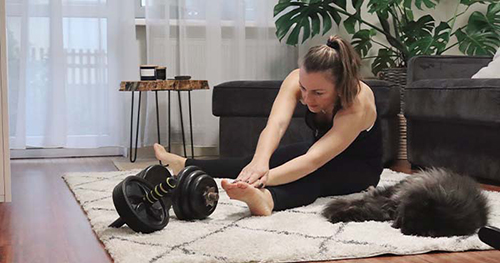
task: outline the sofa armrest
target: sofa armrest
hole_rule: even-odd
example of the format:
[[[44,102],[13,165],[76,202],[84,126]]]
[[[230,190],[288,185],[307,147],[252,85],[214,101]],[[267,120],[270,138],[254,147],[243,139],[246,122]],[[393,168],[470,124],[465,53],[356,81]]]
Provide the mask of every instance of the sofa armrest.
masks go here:
[[[434,80],[420,80],[412,83],[405,89],[405,97],[412,99],[405,102],[405,116],[410,119],[444,120],[463,123],[471,123],[487,125],[500,125],[500,79],[436,79]]]
[[[426,79],[446,79],[469,78],[479,71],[482,67],[487,66],[492,59],[492,57],[486,56],[450,56],[443,55],[439,56],[418,56],[411,58],[408,64],[407,77],[407,85],[415,81]]]
[[[383,117],[396,116],[400,111],[400,88],[396,85],[390,83],[386,81],[380,80],[368,79],[363,81],[372,89],[374,94],[376,103],[377,113],[379,117]]]

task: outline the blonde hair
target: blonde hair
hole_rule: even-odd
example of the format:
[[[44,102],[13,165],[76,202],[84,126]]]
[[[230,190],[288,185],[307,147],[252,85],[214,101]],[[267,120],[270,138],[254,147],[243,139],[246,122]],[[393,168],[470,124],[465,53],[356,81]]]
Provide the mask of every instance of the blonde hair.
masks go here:
[[[334,36],[330,36],[326,44],[321,45],[310,48],[308,52],[299,64],[309,73],[318,72],[326,72],[331,78],[337,90],[340,101],[340,107],[344,108],[351,106],[360,89],[359,84],[361,79],[359,70],[361,62],[359,56],[351,45],[351,44],[336,35]]]

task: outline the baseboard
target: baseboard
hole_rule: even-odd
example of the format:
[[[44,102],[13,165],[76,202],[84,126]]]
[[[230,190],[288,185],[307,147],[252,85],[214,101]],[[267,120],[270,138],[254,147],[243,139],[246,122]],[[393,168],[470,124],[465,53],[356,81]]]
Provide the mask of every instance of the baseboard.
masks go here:
[[[111,156],[121,156],[125,155],[125,148],[121,147],[104,147],[100,148],[78,149],[59,148],[55,148],[51,149],[46,148],[20,149],[21,150],[14,149],[10,149],[11,159],[24,159],[47,158],[59,158],[82,157]]]
[[[200,147],[194,146],[194,157],[205,156],[219,156],[219,151],[218,147],[212,146],[214,147]],[[137,158],[155,158],[154,151],[152,145],[147,147],[143,147],[138,149],[137,154]],[[171,153],[179,155],[184,156],[183,144],[172,144],[171,149]],[[186,156],[192,156],[191,151],[191,146],[186,144]],[[128,148],[127,149],[126,156],[128,156],[130,152]],[[168,151],[168,146],[164,146]]]
[[[27,159],[50,158],[60,158],[83,157],[117,156],[124,156],[128,157],[130,152],[129,148],[119,147],[102,147],[104,148],[86,149],[76,149],[60,148],[48,149],[44,148],[22,149],[19,150],[15,149],[10,150],[11,159]],[[194,156],[219,156],[219,151],[218,147],[198,147],[194,146]],[[146,147],[138,148],[137,153],[137,158],[155,158],[154,151],[152,146],[148,146]],[[183,144],[172,144],[171,151],[172,153],[184,156]],[[192,156],[191,153],[191,145],[186,145],[186,152],[188,157]]]

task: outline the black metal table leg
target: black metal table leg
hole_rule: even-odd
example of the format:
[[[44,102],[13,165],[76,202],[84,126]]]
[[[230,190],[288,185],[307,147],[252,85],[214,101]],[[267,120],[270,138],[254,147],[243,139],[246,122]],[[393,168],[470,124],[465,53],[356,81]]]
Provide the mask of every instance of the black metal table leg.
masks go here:
[[[131,162],[135,162],[137,158],[137,149],[138,141],[140,116],[141,98],[142,93],[140,90],[139,93],[138,112],[137,117],[136,134],[135,145],[135,149],[134,154],[132,154],[133,150],[132,144],[133,140],[133,124],[134,96],[134,91],[132,91],[131,113],[131,118],[130,139],[130,150],[129,157]]]
[[[180,113],[181,129],[183,142],[184,156],[185,157],[187,158],[186,146],[185,139],[185,135],[183,121],[182,107],[180,91],[179,90],[177,91],[178,95],[179,109]]]
[[[189,114],[190,130],[191,148],[192,157],[194,160],[194,151],[193,134],[192,116],[191,103],[191,90],[188,90],[189,108]]]
[[[170,97],[171,93],[169,89],[168,91],[168,150],[169,154],[171,151],[171,95]]]
[[[156,108],[157,130],[158,144],[162,145],[161,144],[160,135],[160,129],[159,112],[158,95],[158,91],[155,91]],[[160,161],[159,159],[159,164],[162,165],[161,159]]]

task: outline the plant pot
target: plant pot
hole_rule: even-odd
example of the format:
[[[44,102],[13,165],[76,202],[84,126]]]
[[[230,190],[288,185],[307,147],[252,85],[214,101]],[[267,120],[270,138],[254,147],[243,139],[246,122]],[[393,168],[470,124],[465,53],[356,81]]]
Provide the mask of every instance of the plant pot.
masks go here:
[[[400,127],[400,145],[398,153],[398,159],[403,160],[407,160],[407,142],[406,138],[407,134],[406,123],[406,119],[403,114],[404,104],[404,92],[406,87],[407,75],[407,68],[385,68],[380,71],[377,75],[379,79],[387,81],[392,83],[396,85],[400,88],[400,114],[398,114]]]

